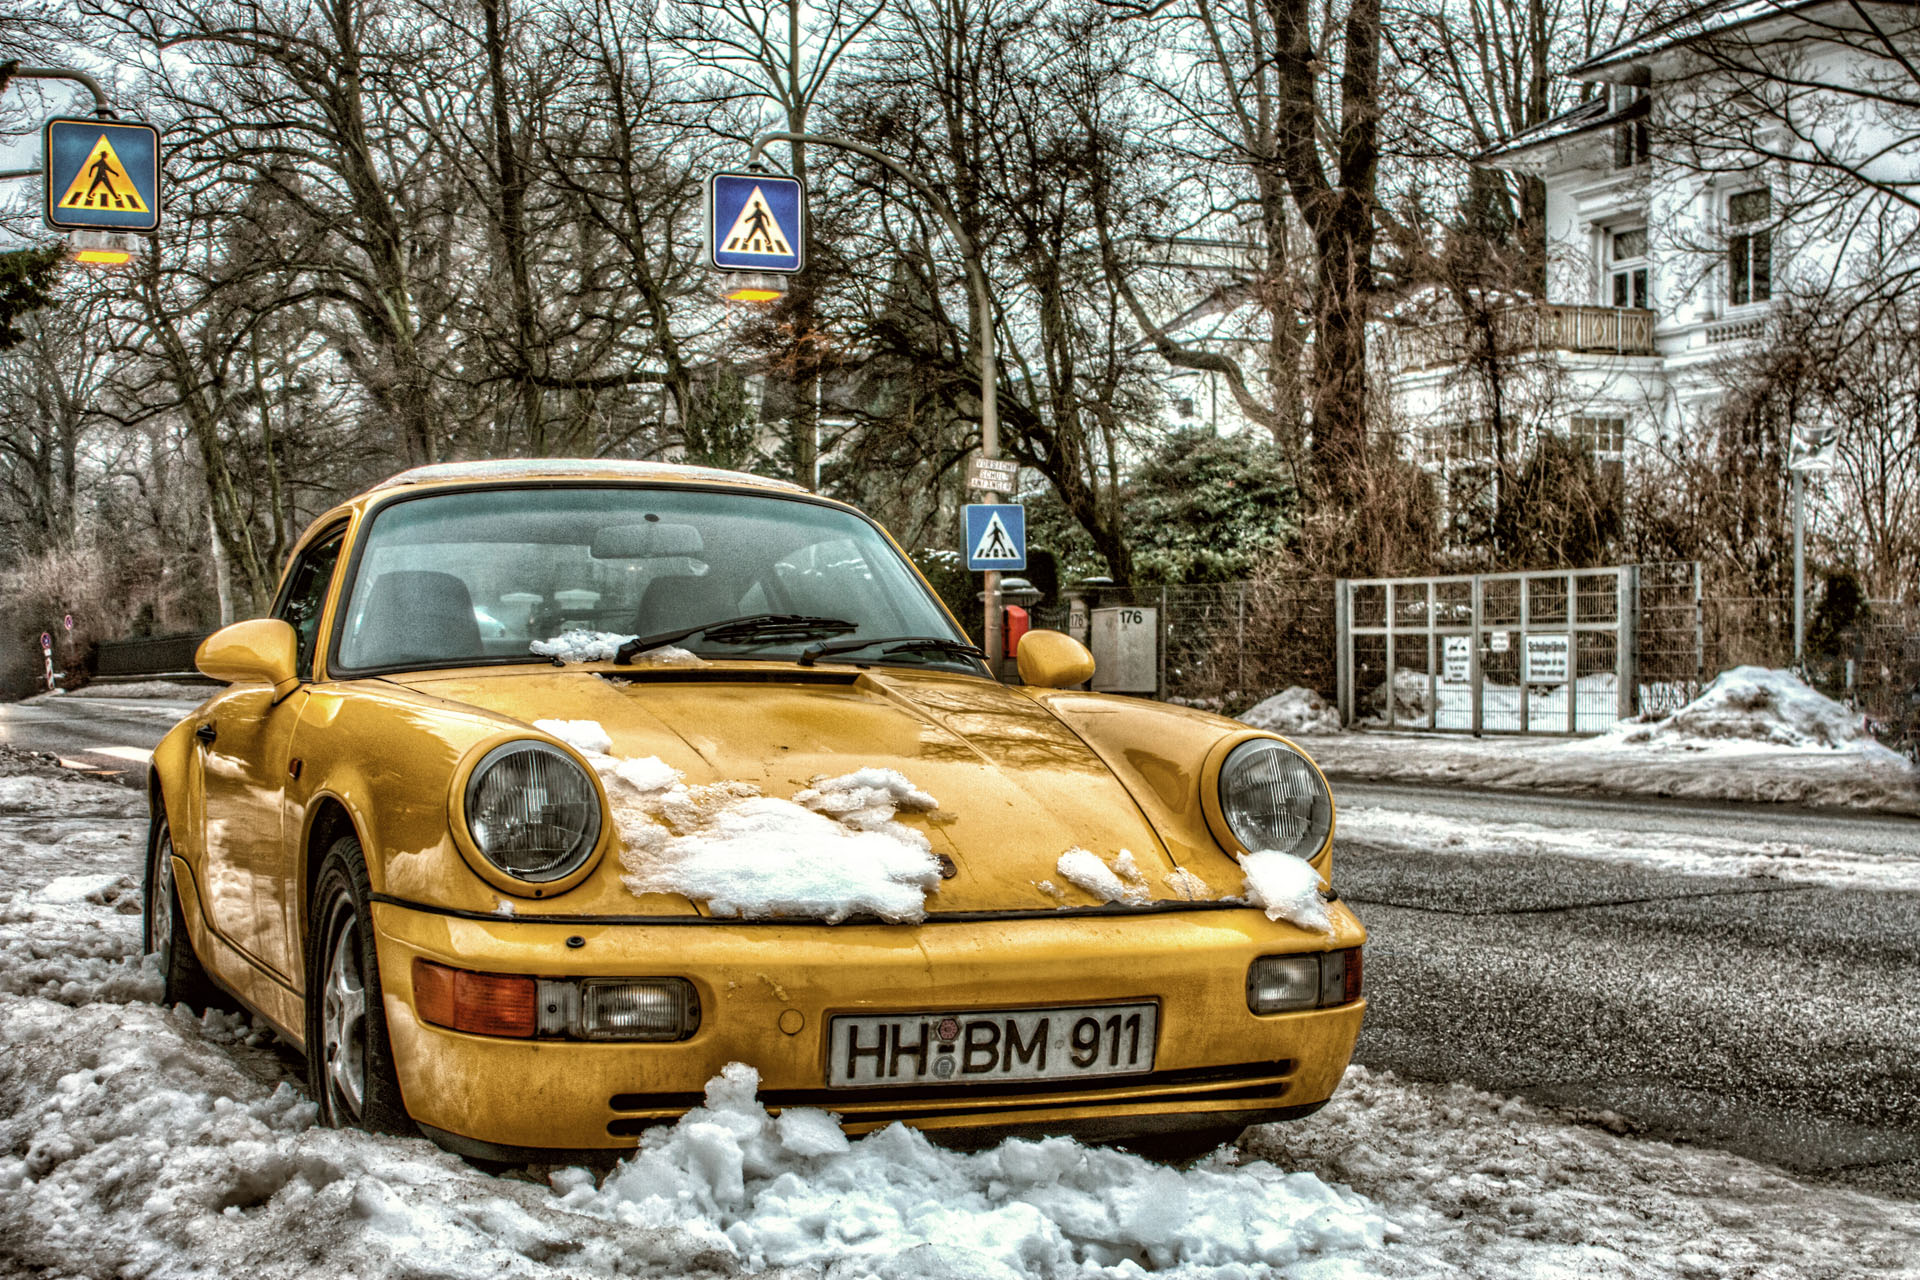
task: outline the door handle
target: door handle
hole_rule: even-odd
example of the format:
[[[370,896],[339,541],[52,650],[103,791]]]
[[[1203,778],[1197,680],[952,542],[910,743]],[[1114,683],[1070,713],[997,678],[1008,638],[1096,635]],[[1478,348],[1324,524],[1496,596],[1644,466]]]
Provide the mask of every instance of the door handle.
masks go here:
[[[212,722],[202,722],[194,732],[194,736],[203,744],[212,744],[217,736],[217,730]]]

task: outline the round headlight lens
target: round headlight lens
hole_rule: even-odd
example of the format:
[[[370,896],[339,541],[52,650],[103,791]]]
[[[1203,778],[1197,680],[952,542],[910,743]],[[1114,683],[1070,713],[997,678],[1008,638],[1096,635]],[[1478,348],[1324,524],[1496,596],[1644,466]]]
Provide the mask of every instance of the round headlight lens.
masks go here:
[[[1317,771],[1299,753],[1272,739],[1252,739],[1233,749],[1221,766],[1218,786],[1222,813],[1230,831],[1248,851],[1283,851],[1308,859],[1319,851],[1330,829],[1332,813],[1331,798]]]
[[[601,810],[596,786],[580,765],[564,752],[543,742],[517,741],[497,747],[481,760],[469,777],[465,798],[466,819],[474,844],[489,861],[511,876],[537,884],[562,879],[588,859],[600,836]]]

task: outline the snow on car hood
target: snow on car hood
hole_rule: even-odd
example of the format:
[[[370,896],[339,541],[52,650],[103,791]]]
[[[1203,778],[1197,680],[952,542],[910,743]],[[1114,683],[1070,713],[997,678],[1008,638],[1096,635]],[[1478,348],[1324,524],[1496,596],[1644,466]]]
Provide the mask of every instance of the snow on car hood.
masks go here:
[[[1076,733],[1022,692],[974,677],[937,673],[715,664],[695,670],[636,670],[633,675],[535,669],[409,678],[420,691],[526,721],[593,722],[589,744],[620,760],[658,759],[700,797],[729,785],[749,788],[734,799],[765,798],[786,804],[817,783],[863,769],[890,770],[936,800],[938,805],[888,819],[922,838],[942,869],[942,880],[925,895],[928,913],[1103,906],[1105,897],[1059,876],[1060,855],[1079,848],[1111,861],[1128,852],[1147,890],[1138,905],[1238,895],[1245,885],[1238,868],[1222,855],[1215,865],[1179,867],[1122,783]],[[735,808],[730,831],[708,831],[739,850],[754,837],[755,818]],[[714,914],[744,911],[741,899],[722,894],[700,899],[689,884],[677,890]],[[671,880],[620,865],[595,874],[636,877],[653,892],[665,891]],[[912,916],[869,903],[855,914]],[[915,876],[904,863],[893,868],[910,884]]]

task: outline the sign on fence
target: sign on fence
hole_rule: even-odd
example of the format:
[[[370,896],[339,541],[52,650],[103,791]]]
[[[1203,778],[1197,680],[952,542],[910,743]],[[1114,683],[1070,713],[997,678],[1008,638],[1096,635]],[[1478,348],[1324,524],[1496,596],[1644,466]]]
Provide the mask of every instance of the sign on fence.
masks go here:
[[[1529,635],[1526,639],[1525,667],[1524,682],[1528,684],[1559,684],[1568,682],[1570,662],[1570,638],[1566,635]]]
[[[1471,681],[1472,649],[1472,638],[1468,636],[1449,636],[1444,638],[1444,666],[1443,677],[1448,683],[1463,684]]]

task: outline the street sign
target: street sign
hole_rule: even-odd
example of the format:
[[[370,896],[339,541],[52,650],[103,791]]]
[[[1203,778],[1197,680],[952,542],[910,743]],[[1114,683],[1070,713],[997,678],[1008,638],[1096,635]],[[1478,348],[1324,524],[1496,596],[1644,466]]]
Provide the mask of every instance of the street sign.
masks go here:
[[[46,122],[43,131],[43,159],[46,200],[43,218],[48,226],[60,230],[152,231],[159,225],[161,204],[159,131],[147,123],[55,117]]]
[[[52,639],[51,634],[47,632],[42,632],[40,639],[41,645],[44,651],[50,651],[52,647]]]
[[[1014,493],[1019,464],[1015,461],[974,456],[970,461],[966,484],[967,490],[981,490],[1006,494]]]
[[[750,271],[788,274],[800,271],[804,264],[806,203],[804,185],[795,178],[765,174],[715,173],[708,180],[706,205],[707,237],[710,265],[724,271]]]
[[[1551,684],[1566,683],[1569,675],[1570,643],[1567,635],[1530,635],[1526,637],[1523,682],[1529,684]]]
[[[968,570],[1023,570],[1026,566],[1026,533],[1024,507],[1014,504],[972,504],[964,506]]]

